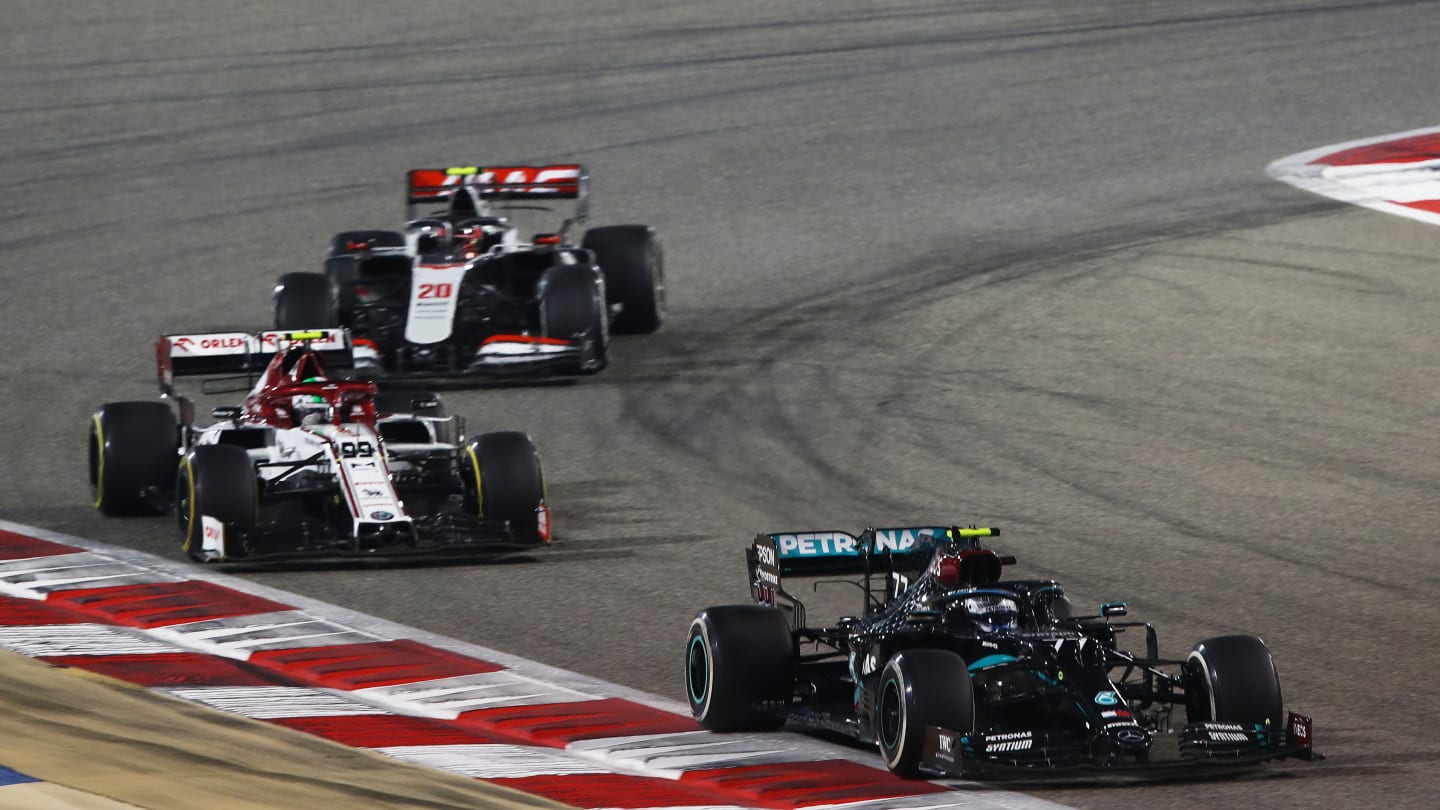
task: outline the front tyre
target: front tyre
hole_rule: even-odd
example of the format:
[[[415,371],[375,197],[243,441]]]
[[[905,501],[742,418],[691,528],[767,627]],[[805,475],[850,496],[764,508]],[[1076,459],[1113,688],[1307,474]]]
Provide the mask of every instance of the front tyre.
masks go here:
[[[594,253],[596,262],[605,276],[607,303],[620,305],[620,311],[613,320],[612,329],[618,334],[647,334],[655,332],[664,321],[666,310],[665,271],[663,247],[654,229],[644,225],[623,225],[592,228],[583,236],[582,247]]]
[[[334,289],[330,278],[321,273],[296,272],[281,275],[274,286],[274,328],[278,330],[298,330],[332,328],[340,326],[340,317]]]
[[[608,366],[609,320],[599,279],[592,268],[584,265],[557,265],[546,271],[541,304],[541,319],[542,333],[547,337],[576,342],[580,348],[580,354],[573,372],[580,374],[595,374]]]
[[[950,651],[933,649],[911,649],[895,654],[884,668],[876,688],[874,724],[877,744],[888,768],[897,775],[908,778],[918,778],[927,726],[938,726],[963,734],[972,733],[974,721],[974,696],[967,665],[962,657]]]
[[[176,418],[169,404],[153,401],[105,403],[92,417],[89,433],[88,452],[89,480],[94,506],[107,516],[159,515],[170,490],[179,449],[179,432]]]
[[[686,690],[692,714],[703,728],[719,732],[768,730],[780,727],[784,721],[783,712],[766,712],[756,707],[761,702],[787,703],[795,692],[796,646],[785,615],[776,609],[757,605],[733,605],[707,608],[692,621],[686,649]]]
[[[463,468],[466,479],[466,506],[468,511],[485,520],[508,520],[514,537],[524,541],[548,542],[551,536],[543,475],[538,454],[529,436],[518,432],[493,432],[481,435],[471,440],[464,450]]]
[[[1214,721],[1263,726],[1276,731],[1284,727],[1283,700],[1277,672],[1272,657],[1263,641],[1254,635],[1229,635],[1208,639],[1196,644],[1187,659],[1187,719],[1191,722]]]
[[[196,446],[182,459],[176,482],[176,511],[182,550],[193,559],[200,562],[222,559],[229,555],[224,546],[236,532],[249,530],[255,526],[258,509],[258,480],[253,462],[244,448],[236,445],[220,444]],[[210,539],[210,548],[206,548],[205,517],[216,519],[223,525],[223,537]]]

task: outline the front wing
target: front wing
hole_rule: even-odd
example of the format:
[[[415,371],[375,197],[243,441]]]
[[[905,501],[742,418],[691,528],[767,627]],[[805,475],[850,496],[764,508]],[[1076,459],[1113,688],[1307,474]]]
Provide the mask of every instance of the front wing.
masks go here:
[[[1247,765],[1290,758],[1312,761],[1325,758],[1313,750],[1313,725],[1310,717],[1291,712],[1282,731],[1229,723],[1206,722],[1189,724],[1179,733],[1179,759],[1124,760],[1110,756],[1106,748],[1078,735],[1056,735],[1039,732],[1018,732],[999,735],[967,734],[935,726],[927,726],[921,766],[932,772],[958,778],[1084,774],[1101,774],[1166,776],[1205,769]]]
[[[369,340],[357,339],[354,348],[354,370],[359,375],[377,378],[519,377],[577,373],[584,362],[584,346],[576,341],[515,335],[498,335],[485,339],[475,350],[473,356],[463,360],[453,346],[441,344],[431,349],[432,356],[417,355],[417,347],[407,346],[395,352],[393,357],[383,361],[378,345]]]
[[[317,559],[364,559],[418,557],[443,558],[492,555],[535,550],[549,545],[543,539],[518,537],[506,521],[488,521],[457,513],[445,513],[429,518],[418,518],[412,523],[380,524],[393,527],[393,531],[377,532],[359,537],[340,531],[326,522],[312,518],[278,521],[239,531],[226,527],[225,556],[217,561],[239,562]]]

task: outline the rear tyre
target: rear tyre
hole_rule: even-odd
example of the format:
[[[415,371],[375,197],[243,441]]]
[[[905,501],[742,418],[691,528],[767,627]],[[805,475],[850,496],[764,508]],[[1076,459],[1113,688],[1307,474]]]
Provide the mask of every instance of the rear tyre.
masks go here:
[[[277,280],[274,290],[274,325],[276,330],[296,330],[340,327],[338,306],[331,280],[325,274],[298,272],[284,274]]]
[[[796,646],[785,615],[776,609],[757,605],[733,605],[707,608],[692,621],[686,648],[686,690],[692,714],[703,728],[721,732],[771,730],[785,723],[783,713],[763,711],[755,706],[762,702],[787,703],[794,694],[797,658]]]
[[[663,322],[666,313],[665,277],[663,247],[654,229],[643,225],[623,225],[593,228],[586,232],[581,246],[592,251],[605,277],[607,304],[621,304],[621,309],[611,327],[618,334],[647,334],[655,332]]]
[[[236,531],[247,531],[255,526],[258,509],[258,481],[254,465],[245,449],[237,445],[218,444],[196,446],[183,458],[176,480],[176,513],[182,548],[193,560],[202,561],[219,559],[213,551],[204,550],[204,516],[212,517],[224,523],[227,543]],[[224,557],[235,556],[227,550]]]
[[[918,777],[926,726],[939,726],[964,734],[972,733],[974,721],[974,699],[971,681],[966,663],[962,657],[950,651],[933,649],[912,649],[895,654],[883,670],[877,688],[875,703],[875,729],[877,744],[888,768],[897,775],[908,778]]]
[[[471,513],[488,520],[508,520],[515,538],[526,541],[547,542],[550,537],[548,514],[545,507],[545,485],[539,457],[529,436],[518,432],[494,432],[480,435],[467,444],[463,466],[466,482],[466,506]]]
[[[582,353],[572,372],[582,374],[596,374],[608,365],[608,344],[609,334],[608,315],[595,274],[590,267],[582,265],[557,265],[546,271],[541,310],[542,333],[547,337],[579,341]]]
[[[1265,726],[1279,731],[1284,721],[1282,692],[1273,659],[1263,641],[1254,635],[1228,635],[1205,640],[1195,645],[1188,657],[1186,665],[1189,677],[1187,692],[1187,717],[1190,722],[1213,721]]]
[[[161,513],[171,487],[178,455],[179,433],[176,417],[169,404],[153,401],[105,403],[92,417],[89,433],[88,460],[89,479],[94,506],[107,516],[153,515]]]

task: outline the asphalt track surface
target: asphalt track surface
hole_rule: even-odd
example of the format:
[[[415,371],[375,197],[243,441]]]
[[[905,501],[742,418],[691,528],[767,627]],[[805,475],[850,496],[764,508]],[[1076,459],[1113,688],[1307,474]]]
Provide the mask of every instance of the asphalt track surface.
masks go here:
[[[160,553],[177,553],[167,520],[104,521],[86,505],[83,430],[98,402],[152,396],[151,341],[162,330],[266,326],[271,281],[282,272],[315,268],[332,231],[399,222],[405,169],[458,162],[583,161],[592,170],[595,223],[648,222],[661,229],[669,258],[672,316],[658,336],[617,342],[611,371],[574,385],[449,392],[448,404],[478,427],[528,429],[542,448],[560,543],[546,556],[508,564],[265,570],[245,574],[270,585],[678,699],[681,643],[695,609],[746,598],[739,549],[754,531],[952,520],[999,524],[1023,574],[1061,578],[1079,603],[1121,598],[1160,627],[1163,653],[1180,655],[1203,636],[1250,630],[1270,642],[1290,705],[1313,714],[1326,763],[1213,783],[1027,785],[1027,792],[1079,807],[1434,806],[1440,794],[1440,711],[1430,696],[1440,659],[1437,410],[1440,229],[1308,196],[1263,175],[1269,160],[1315,146],[1436,124],[1433,66],[1440,26],[1429,4],[1414,2],[1148,3],[526,2],[359,4],[12,2],[0,31],[0,273],[6,442],[0,499],[4,518]]]

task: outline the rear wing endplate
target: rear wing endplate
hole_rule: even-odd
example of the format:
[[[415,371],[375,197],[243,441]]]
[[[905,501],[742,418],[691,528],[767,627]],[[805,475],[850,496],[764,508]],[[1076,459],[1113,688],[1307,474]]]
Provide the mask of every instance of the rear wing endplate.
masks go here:
[[[297,343],[308,344],[328,368],[341,369],[350,367],[353,363],[350,336],[346,329],[331,329],[310,330],[272,330],[255,333],[239,332],[212,332],[162,335],[156,343],[157,373],[161,392],[168,396],[174,396],[174,380],[176,376],[257,374],[264,369],[277,352]]]

